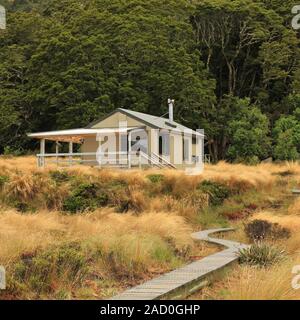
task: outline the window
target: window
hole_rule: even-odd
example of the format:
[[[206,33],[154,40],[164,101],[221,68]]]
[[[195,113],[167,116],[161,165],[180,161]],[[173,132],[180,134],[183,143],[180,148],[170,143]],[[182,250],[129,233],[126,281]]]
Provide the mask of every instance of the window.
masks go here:
[[[185,138],[183,138],[183,159],[184,161],[188,161],[190,159],[189,154],[190,156],[190,140]]]
[[[165,156],[169,156],[170,154],[170,135],[167,133],[161,133],[159,137],[159,154]]]
[[[120,145],[120,151],[123,152],[127,152],[128,150],[128,135],[123,134],[122,136],[121,134]]]

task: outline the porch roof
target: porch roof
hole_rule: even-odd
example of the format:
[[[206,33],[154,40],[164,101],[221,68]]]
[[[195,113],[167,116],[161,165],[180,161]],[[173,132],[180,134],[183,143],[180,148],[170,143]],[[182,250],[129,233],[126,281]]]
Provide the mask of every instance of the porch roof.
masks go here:
[[[92,136],[103,133],[103,134],[118,133],[126,133],[132,130],[139,129],[141,127],[130,127],[126,128],[112,128],[94,129],[90,129],[84,128],[65,130],[53,131],[34,133],[29,133],[27,137],[39,139],[44,139],[52,141],[70,142],[81,143],[83,139],[89,136]]]

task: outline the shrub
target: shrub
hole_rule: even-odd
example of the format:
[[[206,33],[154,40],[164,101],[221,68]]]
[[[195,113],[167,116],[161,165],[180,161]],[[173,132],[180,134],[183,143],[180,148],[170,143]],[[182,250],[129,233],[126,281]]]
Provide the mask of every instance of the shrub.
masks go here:
[[[58,279],[65,281],[71,281],[73,285],[79,285],[83,277],[87,272],[87,264],[81,251],[80,246],[76,243],[71,243],[69,244],[51,248],[46,251],[28,255],[23,255],[21,261],[15,265],[14,276],[16,281],[25,283],[38,294],[51,292],[55,290],[55,285]]]
[[[170,243],[164,240],[159,236],[152,234],[135,234],[133,231],[110,239],[110,246],[103,246],[101,242],[95,237],[88,245],[87,250],[94,252],[96,252],[96,256],[100,259],[106,270],[116,279],[121,280],[137,278],[142,278],[148,270],[153,270],[153,267],[159,265],[161,269],[168,264],[172,265],[180,263],[180,258],[176,257],[174,249]]]
[[[92,183],[84,183],[75,188],[71,195],[66,198],[63,204],[63,211],[67,211],[72,213],[83,212],[87,210],[93,210],[99,207],[107,205],[109,199],[107,193],[99,185]]]
[[[5,156],[16,157],[26,154],[23,152],[25,151],[20,148],[14,148],[10,146],[6,146],[5,145],[3,153],[4,155]]]
[[[30,207],[28,203],[20,201],[15,201],[13,204],[15,208],[18,212],[25,213],[29,211],[30,211],[31,208]]]
[[[243,249],[239,250],[239,262],[243,264],[256,265],[262,267],[266,267],[281,261],[285,256],[285,252],[277,247],[261,242],[258,242],[248,248]]]
[[[270,239],[279,239],[286,238],[290,237],[290,230],[286,228],[280,226],[279,224],[270,222],[265,220],[253,220],[253,221],[249,223],[244,225],[244,229],[246,234],[249,239],[253,241],[257,240]]]
[[[144,210],[147,204],[145,200],[145,195],[140,191],[130,187],[128,188],[116,189],[110,192],[110,202],[113,206],[117,207],[117,211],[121,213],[124,213],[130,211],[140,212]]]
[[[69,175],[66,171],[61,171],[57,170],[55,171],[50,171],[49,176],[50,174],[51,179],[55,181],[55,182],[60,184],[61,183],[66,182],[70,180],[70,176]]]
[[[1,188],[9,181],[9,177],[8,176],[0,175],[0,188]]]
[[[210,204],[215,205],[221,205],[225,199],[229,197],[230,193],[231,193],[229,188],[225,185],[217,182],[205,180],[198,185],[197,189],[198,189],[208,194],[210,198],[209,200]]]
[[[152,175],[148,175],[147,178],[153,183],[159,183],[163,181],[164,179],[164,175],[160,174],[150,174]]]
[[[283,171],[275,173],[273,173],[282,177],[286,177],[294,175],[294,172],[291,170],[287,170]]]

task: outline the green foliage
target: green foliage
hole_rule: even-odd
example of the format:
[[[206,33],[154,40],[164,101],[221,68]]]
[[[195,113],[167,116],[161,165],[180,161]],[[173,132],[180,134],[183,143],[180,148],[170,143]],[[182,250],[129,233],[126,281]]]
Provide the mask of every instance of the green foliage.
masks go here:
[[[85,183],[77,186],[73,191],[70,196],[65,199],[63,206],[63,210],[71,213],[75,213],[87,211],[96,209],[97,207],[101,207],[107,205],[109,200],[106,191],[96,184],[90,183]]]
[[[9,181],[9,177],[4,175],[0,175],[0,189]]]
[[[299,158],[298,129],[286,129],[272,135],[273,124],[285,116],[292,116],[299,121],[295,110],[300,107],[300,66],[299,61],[300,53],[299,38],[296,31],[290,29],[290,3],[278,5],[278,1],[218,0],[189,1],[185,0],[150,1],[136,0],[127,1],[119,0],[86,1],[70,0],[1,0],[8,10],[7,31],[0,31],[0,152],[22,151],[37,148],[36,142],[27,138],[26,132],[63,129],[84,126],[120,106],[160,116],[167,111],[166,99],[173,96],[176,101],[175,118],[193,129],[204,128],[208,142],[207,149],[214,161],[223,159],[254,164],[270,154],[270,137],[274,146],[273,153],[276,159],[282,160]]]
[[[59,184],[64,182],[68,182],[70,180],[70,176],[69,175],[66,171],[61,171],[57,170],[55,171],[50,171],[49,176],[50,174],[51,179],[52,179],[57,183]]]
[[[241,98],[248,97],[257,103],[257,107],[273,122],[278,116],[278,113],[286,113],[286,105],[280,102],[293,90],[289,77],[293,78],[294,71],[288,68],[289,63],[296,65],[295,70],[299,69],[298,59],[299,55],[299,42],[296,32],[286,26],[290,24],[290,17],[282,18],[285,13],[290,12],[290,7],[278,10],[278,3],[273,1],[222,0],[204,0],[197,3],[195,12],[191,19],[194,27],[202,57],[207,67],[217,80],[217,103],[208,115],[205,124],[206,133],[209,137],[209,151],[215,161],[219,159],[224,159],[227,150],[231,145],[231,133],[227,132],[228,125],[236,111],[228,96]],[[242,157],[250,151],[249,146],[254,138],[254,151],[261,153],[261,149],[255,147],[255,138],[245,136],[248,146],[242,149]],[[240,140],[246,131],[243,120],[241,132],[237,133],[235,139]],[[229,156],[234,157],[242,147],[238,146],[237,150],[231,150]],[[264,135],[264,128],[261,133],[257,132],[253,135]]]
[[[215,207],[208,207],[203,209],[199,212],[199,213],[197,217],[197,222],[204,228],[209,228],[220,227],[225,228],[229,226],[228,221],[225,217],[216,210],[215,211]]]
[[[274,153],[274,157],[279,160],[296,160],[299,158],[300,146],[300,124],[299,120],[300,108],[296,108],[293,115],[286,116],[282,116],[276,121],[275,126],[273,132],[275,142]]]
[[[16,157],[19,156],[24,155],[24,151],[23,150],[19,148],[15,149],[15,148],[9,146],[5,146],[4,149],[3,154],[6,156],[12,156]]]
[[[209,195],[209,201],[211,205],[218,205],[222,204],[225,199],[228,198],[231,193],[231,190],[225,185],[217,182],[205,180],[200,183],[200,185],[196,188]]]
[[[214,100],[215,81],[211,79],[203,64],[198,58],[198,52],[194,50],[193,30],[188,18],[193,7],[184,0],[151,1],[134,0],[129,3],[120,0],[106,1],[49,0],[37,10],[30,10],[33,6],[29,5],[27,13],[18,11],[9,14],[7,33],[0,34],[0,49],[1,55],[0,72],[6,76],[1,78],[0,105],[6,118],[1,127],[6,139],[0,140],[0,145],[27,146],[29,142],[25,135],[26,132],[85,126],[90,122],[121,106],[135,110],[147,112],[160,116],[167,111],[167,98],[171,96],[177,100],[176,113],[183,119],[193,119],[205,110],[211,107]]]
[[[164,179],[164,175],[160,174],[150,174],[152,175],[148,175],[147,178],[153,183],[159,183],[163,181]]]
[[[29,204],[23,201],[13,201],[13,205],[14,207],[18,212],[25,213],[31,210],[31,208]]]
[[[237,110],[232,120],[228,124],[228,131],[230,138],[230,145],[227,152],[227,155],[230,160],[242,161],[251,164],[257,164],[259,160],[267,156],[270,149],[270,142],[268,136],[269,129],[268,126],[268,120],[266,116],[262,114],[259,108],[250,105],[250,100],[237,100],[236,110]]]
[[[282,227],[276,223],[272,223],[268,221],[264,220],[254,220],[244,225],[244,229],[246,234],[249,239],[253,241],[259,240],[270,239],[279,239],[286,238],[290,237],[290,230],[286,228]]]
[[[32,255],[24,256],[20,262],[16,264],[14,272],[14,281],[26,283],[30,288],[32,290],[38,294],[44,293],[48,293],[55,290],[55,282],[59,279],[63,281],[71,281],[75,285],[79,285],[83,277],[87,272],[87,261],[86,261],[79,245],[75,243],[71,243],[60,247],[49,248],[47,251],[42,251]]]
[[[242,249],[239,252],[239,262],[243,264],[247,264],[253,266],[266,267],[270,266],[279,262],[285,258],[285,252],[277,247],[264,243],[259,242],[254,244],[248,248]]]

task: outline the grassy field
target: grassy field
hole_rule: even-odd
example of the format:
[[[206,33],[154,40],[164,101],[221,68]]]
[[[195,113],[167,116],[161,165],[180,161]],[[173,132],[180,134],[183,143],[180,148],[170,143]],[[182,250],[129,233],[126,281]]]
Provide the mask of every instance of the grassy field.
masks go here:
[[[234,226],[238,228],[237,232],[225,236],[229,238],[249,242],[243,230],[243,225],[255,219],[267,220],[288,228],[292,234],[286,239],[272,239],[272,243],[285,248],[287,259],[270,267],[257,267],[246,265],[239,265],[230,270],[211,285],[192,297],[196,299],[300,299],[300,292],[291,288],[292,266],[300,262],[300,201],[292,197],[289,191],[300,183],[300,166],[289,163],[279,165],[263,164],[256,166],[233,165],[224,163],[207,166],[203,174],[198,176],[186,176],[180,171],[170,170],[121,171],[83,167],[74,167],[60,170],[54,166],[37,170],[35,158],[31,157],[10,158],[1,157],[0,162],[0,264],[6,266],[8,290],[0,292],[0,299],[105,299],[129,287],[217,251],[217,247],[203,243],[193,242],[190,236],[191,232],[212,227]],[[275,285],[277,290],[271,290]]]

